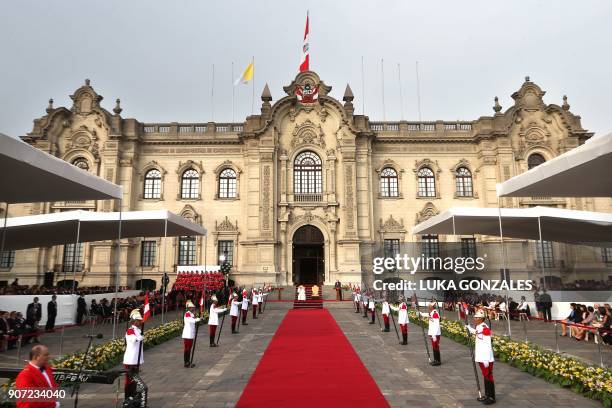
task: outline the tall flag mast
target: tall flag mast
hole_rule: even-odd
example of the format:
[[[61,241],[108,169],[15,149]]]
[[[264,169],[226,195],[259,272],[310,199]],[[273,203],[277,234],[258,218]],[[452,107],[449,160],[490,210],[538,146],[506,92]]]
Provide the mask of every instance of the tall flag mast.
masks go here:
[[[307,16],[305,30],[301,62],[299,69],[300,72],[309,71],[309,14],[307,10]]]

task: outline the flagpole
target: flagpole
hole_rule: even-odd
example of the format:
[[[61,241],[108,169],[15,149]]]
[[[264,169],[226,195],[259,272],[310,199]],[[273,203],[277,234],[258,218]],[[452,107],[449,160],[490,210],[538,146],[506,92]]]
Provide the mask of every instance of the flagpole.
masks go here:
[[[232,123],[235,122],[235,87],[232,82]],[[234,62],[232,62],[231,65],[231,81],[235,81],[234,80]]]
[[[417,96],[418,114],[418,118],[420,122],[421,120],[421,110],[420,91],[420,83],[419,76],[418,61],[416,61],[415,69],[416,71],[417,91]]]
[[[215,67],[213,62],[212,67],[212,76],[211,95],[211,121],[215,122],[214,121],[214,94],[215,74]]]
[[[251,115],[255,114],[254,113],[254,107],[255,89],[255,80],[254,61],[254,55],[252,58],[252,69],[253,73],[252,80],[252,98]]]
[[[361,75],[362,95],[362,114],[365,115],[365,88],[364,69],[364,58],[362,55],[361,60]]]
[[[384,89],[385,85],[384,80],[384,59],[381,58],[381,73],[382,93],[382,101],[383,117],[383,121],[386,121],[386,117],[385,98],[385,94]]]
[[[400,113],[400,117],[402,121],[404,120],[403,109],[403,96],[402,89],[401,74],[401,70],[400,63],[397,64],[398,70],[398,81],[399,85],[400,103],[400,107],[401,111]]]

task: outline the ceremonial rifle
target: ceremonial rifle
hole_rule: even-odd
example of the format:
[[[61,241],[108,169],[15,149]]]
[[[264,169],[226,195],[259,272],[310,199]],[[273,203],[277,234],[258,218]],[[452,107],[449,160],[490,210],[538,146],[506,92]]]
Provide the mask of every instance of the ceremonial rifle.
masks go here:
[[[397,329],[396,323],[393,314],[393,310],[390,308],[390,313],[389,313],[392,320],[393,324],[397,337],[401,344],[401,342],[402,342],[400,338],[399,333]],[[390,305],[388,306],[390,307]]]
[[[374,299],[374,309],[376,320],[378,321],[379,327],[382,333],[383,329],[380,320],[377,308],[376,307],[376,299]]]
[[[200,322],[196,322],[196,329],[193,343],[191,353],[189,366],[192,367],[193,365],[193,361],[195,353],[196,346]],[[203,300],[203,304],[204,308],[206,306],[205,295],[206,289],[204,289],[202,293],[201,303]],[[202,304],[200,307],[199,318],[202,318],[202,312],[203,314],[202,306]]]
[[[227,303],[226,305],[226,309],[224,312],[219,329],[216,342],[217,346],[218,346],[224,322],[226,316],[229,312],[229,310],[227,308]],[[229,300],[228,301],[229,303]]]
[[[242,318],[242,301],[243,297],[242,296],[242,292],[240,288],[241,298],[241,300],[239,305],[238,308],[239,313],[238,316],[237,320],[238,320],[237,324],[237,328],[236,332],[239,333],[239,330]]]
[[[474,346],[472,343],[472,336],[470,330],[467,328],[468,324],[468,315],[466,311],[464,321],[466,326],[466,330],[468,337],[468,346],[470,353],[470,357],[472,364],[479,398],[482,398],[482,394],[476,366],[474,355]]]
[[[418,298],[415,291],[414,296],[416,303],[417,312],[417,316],[419,320],[422,324],[421,324],[424,341],[425,347],[426,349],[429,362],[431,363],[431,357],[428,345],[427,338],[424,328],[424,322],[421,317],[420,311],[420,307]]]

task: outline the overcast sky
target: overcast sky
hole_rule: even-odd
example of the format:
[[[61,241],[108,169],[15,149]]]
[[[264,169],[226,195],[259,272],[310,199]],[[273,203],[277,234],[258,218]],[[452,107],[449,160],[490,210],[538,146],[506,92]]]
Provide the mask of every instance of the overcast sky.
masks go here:
[[[50,96],[57,106],[72,106],[69,97],[88,77],[95,90],[104,97],[103,106],[111,111],[115,98],[121,98],[124,117],[133,117],[144,122],[205,122],[213,119],[211,97],[212,69],[214,65],[214,121],[232,121],[232,61],[236,78],[255,55],[256,114],[263,85],[267,81],[275,101],[284,95],[281,86],[289,84],[297,73],[307,8],[311,19],[311,68],[332,88],[332,95],[340,99],[348,82],[354,91],[356,111],[362,113],[363,90],[361,71],[362,55],[365,62],[365,113],[373,120],[418,120],[415,62],[419,62],[422,120],[469,120],[492,114],[493,98],[497,94],[505,111],[513,103],[510,95],[520,87],[526,74],[546,91],[545,102],[560,104],[567,93],[572,112],[581,116],[583,127],[598,133],[612,132],[612,112],[609,104],[612,97],[612,2],[608,1],[375,1],[229,1],[58,1],[4,0],[0,14],[0,47],[3,56],[0,65],[0,132],[20,136],[32,130],[32,120],[43,115]],[[251,87],[243,85],[236,87],[236,121],[242,121],[251,110]],[[381,57],[384,61],[385,111],[382,102]],[[398,62],[401,66],[402,113],[398,75]]]

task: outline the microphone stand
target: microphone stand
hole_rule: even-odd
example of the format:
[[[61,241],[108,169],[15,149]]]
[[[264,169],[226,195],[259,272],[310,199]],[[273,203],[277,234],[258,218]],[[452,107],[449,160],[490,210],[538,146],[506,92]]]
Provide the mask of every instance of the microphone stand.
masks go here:
[[[72,390],[71,397],[75,395],[74,406],[76,408],[78,405],[78,399],[79,391],[81,380],[81,376],[86,360],[91,348],[92,342],[94,338],[93,336],[89,336],[89,338],[88,345],[78,372],[76,382]]]

